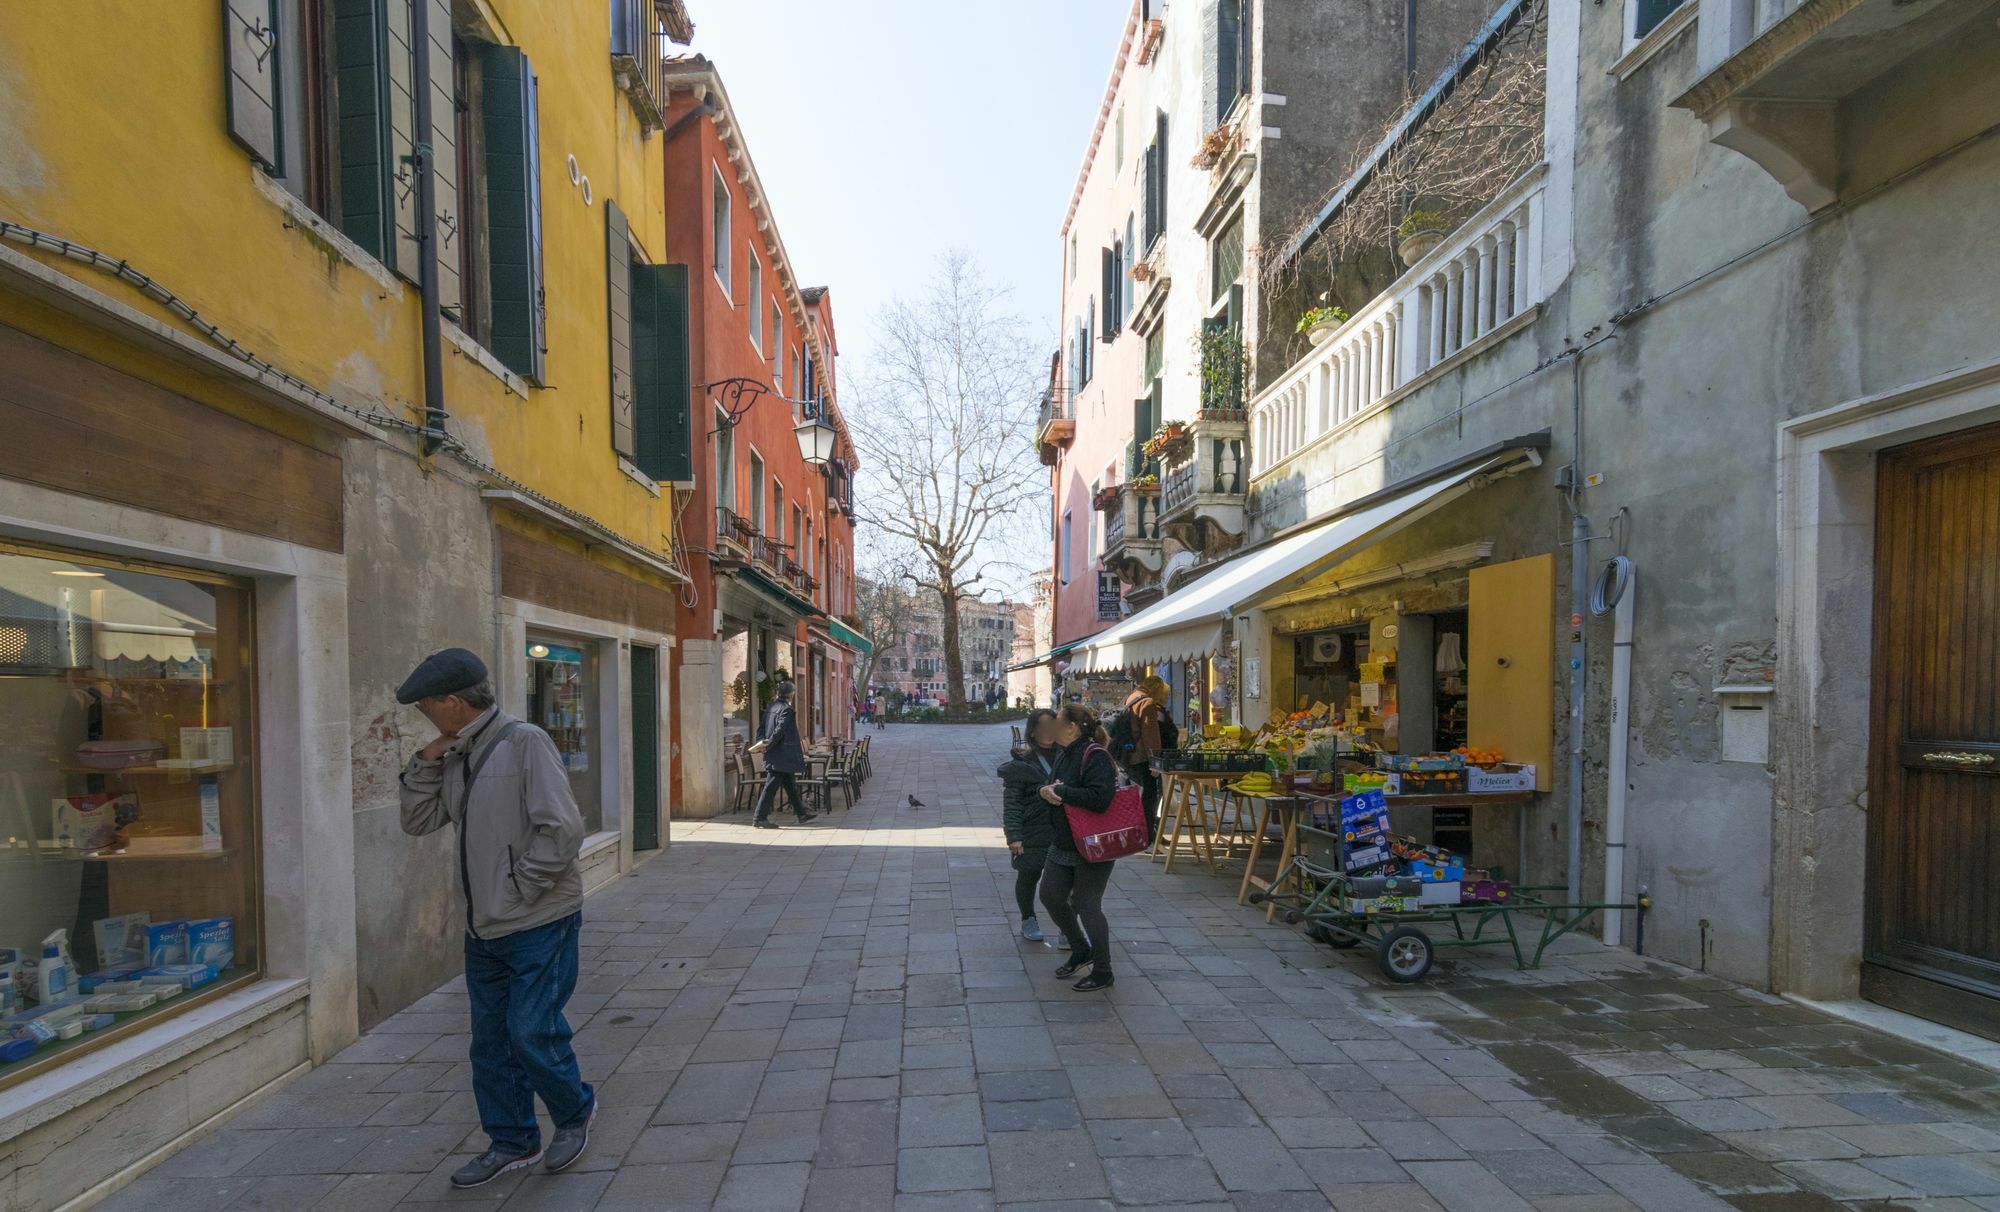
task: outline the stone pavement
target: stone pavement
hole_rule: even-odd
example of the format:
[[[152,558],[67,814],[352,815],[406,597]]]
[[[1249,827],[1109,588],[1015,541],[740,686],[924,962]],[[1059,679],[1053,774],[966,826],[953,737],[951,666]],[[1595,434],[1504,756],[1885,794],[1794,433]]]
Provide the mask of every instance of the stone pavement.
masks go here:
[[[1234,902],[1235,881],[1132,859],[1119,864],[1108,900],[1120,981],[1110,996],[1077,994],[1051,976],[1061,953],[1017,940],[993,772],[1007,740],[1002,727],[907,726],[876,734],[876,773],[856,809],[808,827],[753,833],[741,817],[674,824],[674,847],[590,901],[581,982],[570,1008],[578,1052],[603,1105],[591,1149],[571,1174],[517,1174],[471,1193],[450,1190],[445,1176],[484,1144],[469,1091],[465,998],[456,981],[382,1024],[340,1055],[193,1144],[105,1204],[116,1209],[386,1209],[469,1203],[504,1209],[986,1209],[1151,1207],[1362,1212],[1683,1212],[1906,1207],[1931,1212],[2000,1212],[2000,1074],[1729,984],[1576,939],[1539,972],[1457,959],[1417,987],[1383,983],[1364,954],[1332,952]]]

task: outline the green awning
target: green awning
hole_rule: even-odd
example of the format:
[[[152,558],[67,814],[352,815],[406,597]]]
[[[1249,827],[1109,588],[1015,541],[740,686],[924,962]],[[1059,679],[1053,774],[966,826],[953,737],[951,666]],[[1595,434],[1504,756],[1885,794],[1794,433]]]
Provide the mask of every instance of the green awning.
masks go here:
[[[1047,651],[1025,660],[1008,665],[1006,669],[1010,672],[1020,671],[1049,663],[1069,653],[1086,641],[1080,640],[1065,644],[1059,645]]]
[[[838,619],[829,616],[827,620],[827,628],[831,636],[840,643],[864,655],[872,654],[873,644],[867,637],[847,626]]]
[[[745,565],[733,570],[730,574],[752,584],[769,596],[788,604],[806,618],[821,618],[823,614],[813,603],[751,566]]]

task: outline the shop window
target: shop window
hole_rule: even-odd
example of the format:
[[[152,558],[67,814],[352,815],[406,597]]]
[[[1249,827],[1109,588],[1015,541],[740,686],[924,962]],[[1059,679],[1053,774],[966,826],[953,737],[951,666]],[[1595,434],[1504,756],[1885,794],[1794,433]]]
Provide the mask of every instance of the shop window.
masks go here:
[[[252,595],[247,585],[211,576],[0,546],[0,725],[8,739],[0,769],[0,864],[0,1039],[13,1059],[0,1061],[0,1088],[255,977],[260,965]]]
[[[528,669],[527,720],[547,732],[560,755],[588,834],[602,830],[600,786],[601,734],[594,699],[600,682],[596,645],[531,636],[527,645]]]

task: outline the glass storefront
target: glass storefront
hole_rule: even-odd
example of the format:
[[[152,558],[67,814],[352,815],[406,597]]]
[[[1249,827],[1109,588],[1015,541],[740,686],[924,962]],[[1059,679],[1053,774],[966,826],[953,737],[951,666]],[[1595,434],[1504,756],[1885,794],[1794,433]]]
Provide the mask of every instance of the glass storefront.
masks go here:
[[[252,596],[249,585],[213,576],[0,544],[0,819],[0,1087],[254,977],[260,966]]]
[[[528,689],[526,719],[549,734],[564,762],[573,795],[589,834],[602,829],[601,780],[601,736],[594,699],[600,684],[596,644],[530,635],[527,642]]]

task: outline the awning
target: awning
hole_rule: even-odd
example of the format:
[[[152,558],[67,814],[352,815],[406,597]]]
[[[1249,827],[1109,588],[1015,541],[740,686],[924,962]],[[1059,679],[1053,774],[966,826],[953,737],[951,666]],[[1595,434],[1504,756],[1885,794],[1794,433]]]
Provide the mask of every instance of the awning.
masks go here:
[[[865,656],[873,651],[873,644],[868,638],[842,623],[839,619],[829,617],[827,621],[827,630],[835,641]]]
[[[806,619],[817,619],[825,617],[813,603],[787,588],[783,584],[752,567],[746,565],[726,570],[725,575],[735,579],[754,594],[787,611]]]
[[[88,629],[96,660],[180,663],[197,662],[202,650],[215,647],[214,594],[201,585],[167,577],[96,568],[33,558],[9,561],[0,570],[0,625],[24,632],[39,630],[65,635]],[[72,661],[81,655],[68,639],[54,642]]]
[[[1006,668],[1008,672],[1021,671],[1049,663],[1068,654],[1086,640],[1057,646],[1049,650],[1024,660],[1009,664]]]
[[[1073,660],[1079,672],[1109,671],[1190,659],[1214,652],[1226,643],[1228,626],[1235,612],[1305,584],[1317,575],[1498,475],[1538,464],[1538,453],[1516,448],[1406,489],[1380,493],[1356,503],[1348,512],[1243,553],[1189,585],[1084,642]]]

